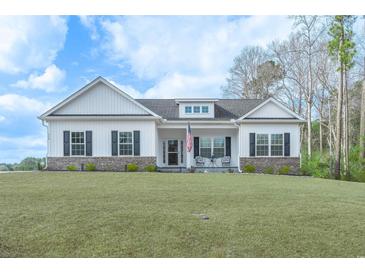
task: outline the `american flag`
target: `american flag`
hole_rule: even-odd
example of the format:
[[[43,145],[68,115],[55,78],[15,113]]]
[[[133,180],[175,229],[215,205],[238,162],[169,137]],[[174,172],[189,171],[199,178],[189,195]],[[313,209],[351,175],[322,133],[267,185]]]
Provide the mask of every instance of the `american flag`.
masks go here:
[[[188,152],[190,152],[192,148],[192,135],[191,131],[190,122],[188,124],[188,128],[186,138],[186,147]]]

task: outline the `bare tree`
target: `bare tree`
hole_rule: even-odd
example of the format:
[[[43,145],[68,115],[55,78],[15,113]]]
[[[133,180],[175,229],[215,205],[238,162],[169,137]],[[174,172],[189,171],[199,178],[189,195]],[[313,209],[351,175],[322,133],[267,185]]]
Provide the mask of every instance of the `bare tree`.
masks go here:
[[[229,75],[226,86],[222,87],[225,96],[229,97],[248,98],[266,98],[274,94],[275,86],[280,79],[282,74],[280,67],[271,60],[269,58],[265,50],[260,47],[245,47],[238,56],[234,59],[234,63],[229,72]]]
[[[313,98],[315,90],[315,77],[313,67],[313,61],[316,57],[319,51],[319,43],[321,36],[324,32],[325,28],[319,16],[295,16],[294,26],[298,29],[298,33],[302,38],[303,43],[301,49],[304,58],[306,58],[307,72],[308,76],[307,77],[308,84],[306,89],[305,96],[307,107],[307,142],[308,156],[311,157],[312,153],[312,116]]]

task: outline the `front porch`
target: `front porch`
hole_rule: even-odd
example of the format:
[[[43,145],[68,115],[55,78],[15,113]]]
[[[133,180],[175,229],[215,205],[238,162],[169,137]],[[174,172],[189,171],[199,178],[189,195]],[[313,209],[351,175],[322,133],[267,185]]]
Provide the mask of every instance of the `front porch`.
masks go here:
[[[157,132],[157,165],[159,171],[172,172],[186,172],[192,170],[198,172],[229,172],[232,170],[237,170],[239,162],[238,155],[238,128],[231,123],[206,125],[191,123],[191,127],[193,143],[191,151],[187,151],[186,143],[187,127],[187,122],[171,125],[159,125]]]

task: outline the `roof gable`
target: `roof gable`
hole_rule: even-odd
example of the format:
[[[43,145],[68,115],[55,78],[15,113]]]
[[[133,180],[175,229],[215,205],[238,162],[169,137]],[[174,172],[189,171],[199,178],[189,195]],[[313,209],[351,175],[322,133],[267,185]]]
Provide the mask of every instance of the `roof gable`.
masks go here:
[[[48,116],[70,116],[75,115],[79,116],[86,115],[113,115],[128,116],[126,115],[135,116],[151,116],[159,117],[159,116],[135,100],[127,94],[101,77],[99,77],[67,98],[63,101],[39,117],[43,119]]]
[[[238,119],[238,120],[251,119],[288,119],[305,120],[273,98],[269,98]]]

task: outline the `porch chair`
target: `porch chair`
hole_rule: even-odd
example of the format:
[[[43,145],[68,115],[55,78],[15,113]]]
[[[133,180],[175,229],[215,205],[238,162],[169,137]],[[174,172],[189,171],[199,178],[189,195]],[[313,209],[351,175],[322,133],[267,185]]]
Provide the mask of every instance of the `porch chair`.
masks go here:
[[[229,156],[224,156],[221,161],[223,167],[229,167],[231,162],[231,157]]]
[[[204,158],[200,156],[196,156],[195,158],[195,162],[197,167],[203,167],[205,164]]]

